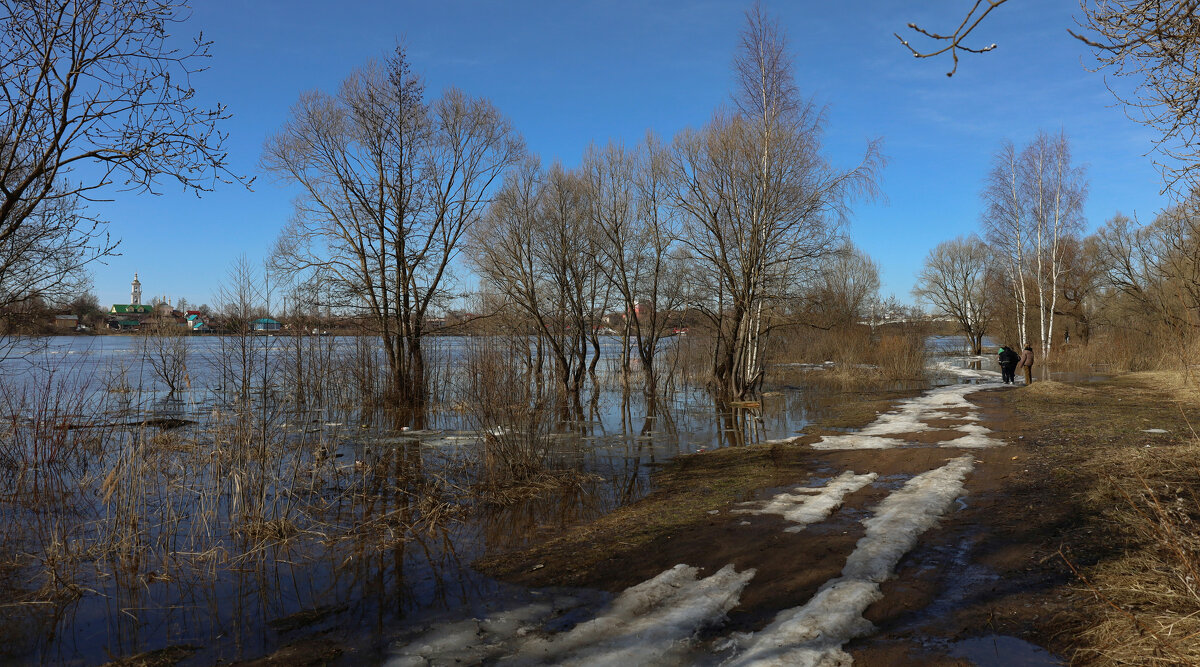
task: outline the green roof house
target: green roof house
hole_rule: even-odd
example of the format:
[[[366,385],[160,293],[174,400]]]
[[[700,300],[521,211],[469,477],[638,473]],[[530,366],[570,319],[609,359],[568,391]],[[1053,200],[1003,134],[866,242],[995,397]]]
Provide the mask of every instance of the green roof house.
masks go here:
[[[110,310],[110,314],[115,315],[150,315],[153,311],[153,307],[145,304],[113,304]]]

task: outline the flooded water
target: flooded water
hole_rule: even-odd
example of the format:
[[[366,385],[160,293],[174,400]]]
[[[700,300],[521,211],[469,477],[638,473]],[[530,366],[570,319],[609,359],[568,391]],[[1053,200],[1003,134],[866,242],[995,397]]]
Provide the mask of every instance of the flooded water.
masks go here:
[[[585,591],[529,591],[480,576],[469,565],[477,558],[521,548],[648,494],[654,469],[677,455],[794,437],[840,397],[793,381],[796,369],[776,368],[756,405],[735,408],[719,404],[703,389],[683,387],[649,403],[641,392],[618,390],[619,341],[607,339],[600,368],[600,389],[585,396],[582,415],[557,422],[550,435],[551,458],[577,474],[572,484],[528,498],[493,504],[468,491],[478,480],[480,437],[460,394],[463,367],[473,348],[471,339],[444,337],[429,340],[437,403],[420,431],[403,427],[364,406],[355,388],[378,380],[368,372],[381,359],[370,338],[183,337],[157,347],[138,336],[54,337],[35,353],[0,362],[0,414],[7,432],[0,453],[0,538],[0,596],[12,602],[0,605],[0,662],[90,664],[175,647],[188,665],[251,659],[298,640],[334,636],[363,660],[381,659],[395,637],[506,611],[538,609],[547,625],[569,626],[611,600],[607,594]],[[994,355],[966,356],[961,337],[933,337],[927,345],[933,361],[930,384],[984,382],[995,369]]]
[[[0,567],[0,620],[0,662],[90,664],[176,646],[190,665],[253,658],[298,639],[334,632],[341,642],[377,657],[401,629],[496,606],[516,606],[542,595],[481,577],[468,564],[481,556],[511,550],[601,515],[648,493],[654,466],[681,454],[794,436],[823,411],[830,397],[796,386],[767,386],[758,407],[723,408],[701,389],[683,388],[650,405],[640,391],[620,392],[612,381],[619,345],[609,340],[600,369],[609,387],[587,397],[583,419],[560,423],[553,438],[555,458],[580,474],[578,484],[501,507],[462,499],[479,439],[463,409],[453,409],[453,380],[440,388],[447,398],[421,431],[399,429],[355,402],[352,388],[364,341],[352,338],[313,338],[304,363],[325,365],[324,387],[307,383],[304,403],[294,397],[302,382],[288,338],[261,337],[242,342],[213,337],[181,338],[184,349],[153,350],[138,336],[56,337],[34,354],[0,363],[4,384],[0,412],[8,422],[6,450],[0,451],[0,511],[9,527],[0,532],[5,562]],[[468,339],[434,338],[430,355],[449,377],[470,351]],[[593,609],[608,599],[601,593],[571,592],[570,608]],[[171,392],[162,372],[164,353],[183,360]],[[240,405],[233,399],[238,386],[255,400]]]
[[[950,655],[968,660],[978,667],[1010,667],[1017,664],[1026,667],[1057,667],[1067,664],[1044,649],[1014,637],[998,635],[988,635],[958,641],[951,646]]]

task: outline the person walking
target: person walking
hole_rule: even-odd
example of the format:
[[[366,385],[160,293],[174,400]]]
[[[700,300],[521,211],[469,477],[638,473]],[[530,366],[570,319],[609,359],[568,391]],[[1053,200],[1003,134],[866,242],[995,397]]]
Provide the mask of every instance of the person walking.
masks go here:
[[[1032,347],[1027,345],[1024,349],[1020,356],[1019,365],[1024,371],[1025,380],[1025,384],[1028,385],[1032,383],[1032,369],[1034,360]]]
[[[1020,359],[1019,355],[1010,346],[1000,346],[998,352],[998,363],[1000,367],[1002,375],[1002,382],[1008,384],[1014,383],[1015,377],[1015,369]]]

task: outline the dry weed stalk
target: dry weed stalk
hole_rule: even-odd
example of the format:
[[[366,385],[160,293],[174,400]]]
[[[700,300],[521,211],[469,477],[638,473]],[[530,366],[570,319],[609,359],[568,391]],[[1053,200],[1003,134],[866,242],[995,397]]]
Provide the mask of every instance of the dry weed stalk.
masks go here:
[[[1196,537],[1200,526],[1200,442],[1176,450],[1172,459],[1131,457],[1121,465],[1123,473],[1102,475],[1116,504],[1102,498],[1095,501],[1112,508],[1108,517],[1129,536],[1129,543],[1121,557],[1098,565],[1085,574],[1064,555],[1066,562],[1092,594],[1111,611],[1102,622],[1082,633],[1091,645],[1080,652],[1079,657],[1121,664],[1171,665],[1200,663],[1200,537]],[[1113,462],[1100,462],[1094,465],[1109,467]]]

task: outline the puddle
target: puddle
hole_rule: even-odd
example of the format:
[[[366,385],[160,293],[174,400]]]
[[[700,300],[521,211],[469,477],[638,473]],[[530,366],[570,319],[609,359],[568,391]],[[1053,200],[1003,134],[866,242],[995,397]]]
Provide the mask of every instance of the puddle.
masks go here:
[[[882,476],[875,480],[871,485],[873,488],[882,489],[890,491],[894,491],[903,487],[912,477],[912,475],[906,474],[898,474],[894,475]]]
[[[1067,664],[1044,649],[1015,637],[999,635],[989,635],[958,641],[951,644],[949,651],[950,655],[968,660],[978,667],[1010,667],[1016,665],[1027,667],[1053,667]]]
[[[914,629],[934,620],[949,616],[979,592],[995,584],[1000,577],[993,570],[971,561],[971,554],[981,536],[972,533],[952,544],[932,547],[923,557],[919,567],[924,571],[936,570],[940,574],[939,595],[906,625]]]

